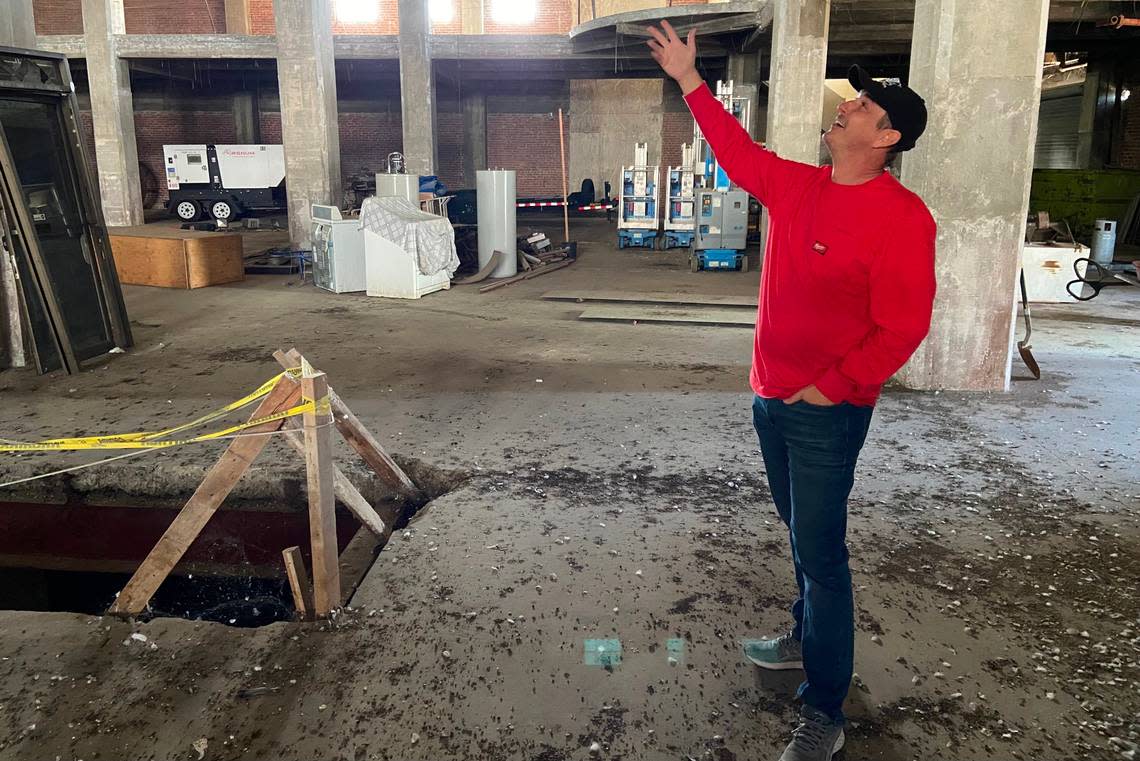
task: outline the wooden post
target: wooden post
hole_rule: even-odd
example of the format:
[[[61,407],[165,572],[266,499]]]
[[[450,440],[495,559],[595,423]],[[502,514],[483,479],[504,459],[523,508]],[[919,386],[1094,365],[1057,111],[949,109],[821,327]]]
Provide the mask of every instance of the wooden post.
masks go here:
[[[233,439],[227,449],[205,476],[194,493],[152,549],[108,610],[109,615],[136,615],[144,610],[149,601],[238,481],[268,442],[269,437],[253,435]],[[294,382],[283,379],[278,382],[253,413],[251,420],[286,410],[297,404],[302,390]],[[279,420],[249,429],[243,433],[252,434],[279,430],[283,421]]]
[[[329,394],[336,426],[341,435],[382,481],[399,493],[414,500],[425,500],[422,493],[334,391],[330,387]],[[302,358],[299,352],[293,349],[288,352],[275,351],[274,356],[285,369],[294,368],[301,364]]]
[[[315,401],[316,409],[303,415],[313,574],[313,607],[316,617],[326,617],[340,605],[340,584],[335,516],[334,475],[332,458],[333,424],[327,379],[323,372],[302,377],[301,386],[303,398]]]
[[[341,574],[342,593],[341,604],[347,606],[354,593],[373,566],[379,552],[386,542],[387,537],[378,537],[362,526],[356,532],[339,556],[339,566]]]
[[[559,108],[558,113],[560,137],[560,144],[562,175],[564,195],[563,199],[564,219],[564,229],[565,233],[564,242],[570,242],[568,215],[568,182],[565,151],[565,144],[563,122],[563,110]]]
[[[350,510],[357,519],[377,537],[382,537],[388,532],[383,519],[341,470],[334,464],[333,468],[334,478],[334,496]],[[287,431],[285,436],[289,444],[304,457],[305,453],[305,445],[301,434],[295,430],[301,426],[293,418],[286,422]]]
[[[294,545],[282,551],[283,559],[295,606],[298,616],[302,620],[311,620],[313,611],[313,598],[312,588],[304,564],[300,548]]]

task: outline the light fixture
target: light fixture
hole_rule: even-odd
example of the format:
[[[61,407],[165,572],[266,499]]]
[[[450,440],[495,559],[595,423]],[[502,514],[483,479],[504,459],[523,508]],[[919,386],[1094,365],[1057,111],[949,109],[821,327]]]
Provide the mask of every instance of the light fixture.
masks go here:
[[[454,0],[429,0],[429,9],[430,19],[433,24],[449,24],[454,20],[455,14]]]
[[[537,0],[492,0],[492,19],[495,23],[502,24],[520,25],[533,23],[536,19],[537,13]]]
[[[348,25],[376,23],[379,19],[379,0],[334,0],[334,11],[336,20],[340,23]]]
[[[1124,87],[1121,91],[1120,98],[1121,102],[1127,101],[1130,96],[1130,89]]]

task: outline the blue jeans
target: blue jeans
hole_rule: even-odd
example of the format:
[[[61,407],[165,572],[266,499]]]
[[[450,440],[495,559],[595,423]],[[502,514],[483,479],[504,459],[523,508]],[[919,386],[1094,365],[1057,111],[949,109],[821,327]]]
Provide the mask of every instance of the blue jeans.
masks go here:
[[[799,594],[792,608],[794,622],[793,636],[801,642],[806,676],[797,693],[805,703],[842,721],[842,707],[852,677],[854,636],[852,585],[846,544],[847,500],[853,484],[855,467],[874,409],[845,403],[830,407],[814,406],[802,401],[789,405],[780,400],[754,397],[753,420],[758,435],[772,497],[780,517],[788,527]]]

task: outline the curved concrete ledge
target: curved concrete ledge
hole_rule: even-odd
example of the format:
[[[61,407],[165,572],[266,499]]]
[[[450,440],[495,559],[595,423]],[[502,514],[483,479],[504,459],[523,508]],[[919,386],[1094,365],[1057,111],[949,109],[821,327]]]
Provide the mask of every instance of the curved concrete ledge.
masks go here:
[[[623,24],[637,24],[664,19],[672,21],[680,19],[688,20],[711,19],[738,14],[758,14],[770,5],[769,0],[744,0],[732,2],[653,8],[625,12],[597,18],[571,28],[569,35],[573,40],[591,32],[608,29]]]

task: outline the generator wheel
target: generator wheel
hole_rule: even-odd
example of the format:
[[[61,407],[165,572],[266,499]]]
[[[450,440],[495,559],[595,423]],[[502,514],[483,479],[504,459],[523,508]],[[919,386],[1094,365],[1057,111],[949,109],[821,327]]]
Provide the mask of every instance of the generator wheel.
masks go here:
[[[225,222],[232,220],[236,215],[236,211],[234,207],[230,202],[223,200],[214,201],[210,206],[210,212],[213,218]]]
[[[201,208],[197,203],[191,200],[184,200],[177,203],[174,208],[175,215],[181,220],[185,222],[192,222],[197,220],[201,215]]]

